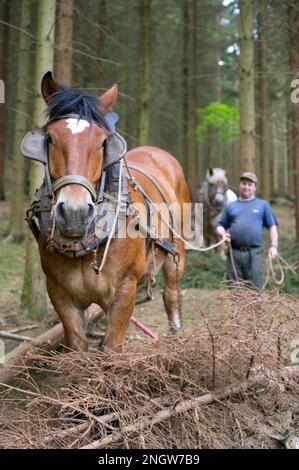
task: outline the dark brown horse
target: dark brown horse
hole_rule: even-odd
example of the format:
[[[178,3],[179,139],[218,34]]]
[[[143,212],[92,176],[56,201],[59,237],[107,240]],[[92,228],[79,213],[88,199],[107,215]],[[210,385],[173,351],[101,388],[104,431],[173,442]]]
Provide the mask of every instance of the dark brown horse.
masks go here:
[[[84,311],[93,303],[100,305],[106,314],[107,324],[104,347],[116,351],[122,351],[125,336],[135,304],[138,285],[149,279],[154,267],[155,274],[162,267],[164,278],[164,303],[171,328],[176,331],[181,327],[179,279],[183,275],[185,254],[184,244],[180,239],[172,240],[171,233],[168,240],[161,240],[158,232],[155,237],[151,232],[148,220],[150,212],[145,208],[151,203],[177,204],[179,212],[183,204],[190,202],[189,191],[181,167],[177,160],[167,152],[155,147],[139,147],[126,153],[127,166],[121,175],[119,162],[125,151],[124,141],[114,128],[116,116],[112,111],[119,90],[116,84],[99,98],[74,89],[59,85],[49,71],[42,79],[42,94],[48,106],[48,121],[43,128],[26,136],[22,145],[22,151],[25,156],[42,161],[45,166],[45,179],[28,214],[28,221],[38,241],[42,267],[46,276],[47,288],[50,299],[64,326],[66,347],[76,350],[87,350],[87,340],[83,325]],[[113,237],[107,251],[107,231],[113,224],[110,219],[101,225],[104,212],[102,206],[112,201],[115,209],[117,197],[129,210],[124,218],[126,226],[136,218],[135,204],[145,209],[137,218],[136,231],[143,227],[146,237]],[[105,262],[98,273],[105,252]],[[34,217],[39,219],[39,227],[34,221]],[[120,216],[116,208],[114,215]]]

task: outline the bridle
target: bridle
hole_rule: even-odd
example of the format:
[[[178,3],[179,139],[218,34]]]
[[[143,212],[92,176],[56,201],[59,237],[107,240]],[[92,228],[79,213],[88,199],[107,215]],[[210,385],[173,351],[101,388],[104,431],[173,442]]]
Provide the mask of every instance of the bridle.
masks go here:
[[[80,115],[71,113],[49,119],[43,127],[27,134],[24,138],[21,145],[21,153],[26,157],[43,163],[45,167],[45,178],[49,196],[53,198],[55,193],[64,186],[71,184],[81,185],[88,190],[94,203],[98,198],[98,193],[91,182],[82,175],[67,175],[53,181],[50,174],[48,161],[49,145],[49,137],[47,134],[47,129],[50,124],[55,121],[72,118],[78,120],[83,119]],[[111,132],[107,131],[107,138],[104,144],[104,157],[102,169],[105,170],[105,168],[118,161],[124,156],[127,150],[127,146],[125,141],[121,135],[115,129],[115,125],[118,120],[117,113],[110,113],[104,118]],[[97,122],[83,118],[92,124],[102,128]]]
[[[95,187],[88,179],[81,175],[66,175],[52,181],[49,169],[49,137],[47,133],[48,125],[54,121],[71,118],[82,119],[78,114],[67,114],[51,119],[41,128],[26,134],[21,144],[21,153],[27,158],[43,163],[45,170],[44,180],[37,192],[31,206],[28,210],[26,219],[33,234],[38,241],[40,232],[46,241],[48,247],[53,247],[61,253],[71,256],[84,256],[107,239],[107,234],[101,230],[97,232],[95,228],[105,216],[105,212],[108,203],[115,204],[114,187],[105,179],[108,168],[120,161],[125,155],[127,148],[125,140],[115,129],[115,124],[119,117],[114,113],[110,113],[104,117],[110,130],[107,130],[107,138],[103,144],[104,153],[101,176]],[[96,216],[85,238],[81,242],[73,241],[66,243],[55,231],[54,209],[56,202],[56,194],[58,190],[70,184],[77,184],[88,190],[96,207]],[[124,205],[128,199],[125,182],[123,185]],[[94,121],[82,118],[102,128],[103,126]],[[39,218],[39,226],[35,223],[35,218]]]
[[[213,202],[218,194],[221,194],[224,198],[226,192],[228,188],[227,184],[225,185],[224,186],[223,190],[219,190],[217,186],[215,191],[211,194],[209,188],[210,190],[210,184],[207,178],[204,183],[204,202],[208,207],[210,211],[211,212],[215,212],[217,215],[220,211],[221,213],[222,208],[218,208],[213,205]]]

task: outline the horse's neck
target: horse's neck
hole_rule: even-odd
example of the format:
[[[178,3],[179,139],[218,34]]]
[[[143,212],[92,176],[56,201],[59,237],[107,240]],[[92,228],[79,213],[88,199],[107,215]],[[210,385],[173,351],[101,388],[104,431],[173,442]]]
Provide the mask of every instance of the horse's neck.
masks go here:
[[[206,179],[202,184],[198,191],[198,202],[207,202],[208,190],[208,182]]]

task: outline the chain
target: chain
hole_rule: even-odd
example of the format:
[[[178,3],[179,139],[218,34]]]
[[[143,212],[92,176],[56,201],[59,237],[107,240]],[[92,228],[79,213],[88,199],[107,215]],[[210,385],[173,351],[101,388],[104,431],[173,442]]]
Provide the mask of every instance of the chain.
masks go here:
[[[94,271],[95,271],[98,276],[99,274],[99,267],[100,267],[97,260],[97,252],[98,246],[96,249],[92,249],[92,260],[90,264],[90,265]]]
[[[176,254],[174,256],[174,262],[176,266],[176,277],[177,297],[177,304],[178,310],[181,326],[182,328],[182,293],[180,287],[179,267],[180,259],[180,254],[177,249],[177,244],[175,240],[173,238],[173,242],[176,250]]]

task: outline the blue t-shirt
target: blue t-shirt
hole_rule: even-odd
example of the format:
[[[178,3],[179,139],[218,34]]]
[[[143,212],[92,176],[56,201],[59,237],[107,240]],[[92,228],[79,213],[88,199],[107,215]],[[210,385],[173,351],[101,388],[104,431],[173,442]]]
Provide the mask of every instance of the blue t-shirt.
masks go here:
[[[256,197],[248,201],[239,199],[226,207],[219,219],[218,224],[230,232],[232,247],[237,248],[244,246],[249,247],[256,247],[261,246],[263,237],[263,227],[269,228],[273,225],[278,225],[277,219],[272,210],[269,203],[265,200]]]

